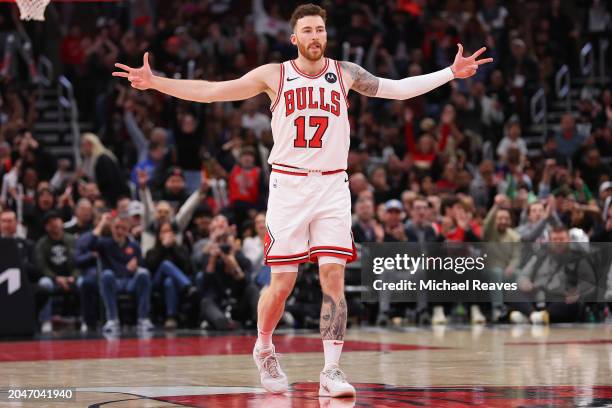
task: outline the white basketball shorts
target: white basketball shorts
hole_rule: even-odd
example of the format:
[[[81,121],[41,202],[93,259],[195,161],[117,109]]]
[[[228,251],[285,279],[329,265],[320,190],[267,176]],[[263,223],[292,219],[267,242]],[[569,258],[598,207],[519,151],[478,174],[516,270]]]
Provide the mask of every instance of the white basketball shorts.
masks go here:
[[[357,256],[351,230],[351,201],[347,173],[342,170],[327,172],[307,172],[274,166],[270,176],[268,205],[266,217],[267,232],[264,245],[265,264],[271,266],[291,265],[307,262],[317,262],[318,256],[341,258],[348,263],[356,260]]]

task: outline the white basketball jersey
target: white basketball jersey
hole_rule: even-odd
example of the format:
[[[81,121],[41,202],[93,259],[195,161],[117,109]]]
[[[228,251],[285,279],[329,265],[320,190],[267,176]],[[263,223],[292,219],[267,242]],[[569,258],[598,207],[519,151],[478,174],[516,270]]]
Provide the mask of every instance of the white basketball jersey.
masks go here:
[[[317,75],[309,75],[300,71],[293,60],[282,63],[277,98],[271,106],[272,114],[271,126],[274,143],[268,162],[272,164],[280,164],[305,169],[326,171],[346,168],[350,141],[350,126],[348,118],[348,104],[339,65],[337,61],[325,57],[324,68]]]

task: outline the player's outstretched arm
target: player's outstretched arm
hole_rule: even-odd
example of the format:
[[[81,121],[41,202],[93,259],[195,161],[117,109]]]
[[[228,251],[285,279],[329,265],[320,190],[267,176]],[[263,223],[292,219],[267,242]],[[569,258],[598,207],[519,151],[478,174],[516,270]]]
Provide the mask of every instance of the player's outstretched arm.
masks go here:
[[[486,49],[484,46],[469,57],[463,57],[463,46],[458,43],[458,50],[453,63],[450,67],[429,74],[394,80],[376,77],[358,65],[350,62],[340,62],[343,72],[348,73],[347,86],[363,95],[391,99],[397,99],[401,100],[415,97],[430,91],[446,83],[455,78],[467,78],[475,74],[479,66],[493,61],[493,58],[477,59]]]
[[[263,92],[271,93],[275,86],[272,81],[278,82],[278,77],[280,69],[278,64],[268,64],[257,68],[234,80],[216,82],[200,80],[191,80],[164,78],[153,74],[148,61],[148,53],[144,53],[143,66],[139,68],[134,68],[118,63],[114,65],[123,71],[113,72],[112,76],[127,78],[130,82],[132,87],[141,90],[152,89],[185,100],[208,103],[209,102],[244,100]]]

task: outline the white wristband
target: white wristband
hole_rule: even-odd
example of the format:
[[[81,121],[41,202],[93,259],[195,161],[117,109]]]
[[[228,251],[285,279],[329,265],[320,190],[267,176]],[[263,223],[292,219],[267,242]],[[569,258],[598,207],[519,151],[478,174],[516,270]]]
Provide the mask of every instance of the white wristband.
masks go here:
[[[428,74],[405,78],[400,80],[395,80],[379,78],[379,85],[378,90],[375,96],[382,98],[403,100],[424,94],[454,79],[454,75],[450,67]]]

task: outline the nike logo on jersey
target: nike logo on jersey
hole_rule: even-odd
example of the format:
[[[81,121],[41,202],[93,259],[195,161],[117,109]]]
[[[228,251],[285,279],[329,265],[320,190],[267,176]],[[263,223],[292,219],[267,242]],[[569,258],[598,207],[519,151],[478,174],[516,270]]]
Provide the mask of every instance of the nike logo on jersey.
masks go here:
[[[300,77],[296,77],[292,78],[287,78],[288,83],[290,81],[292,81],[299,78]]]

